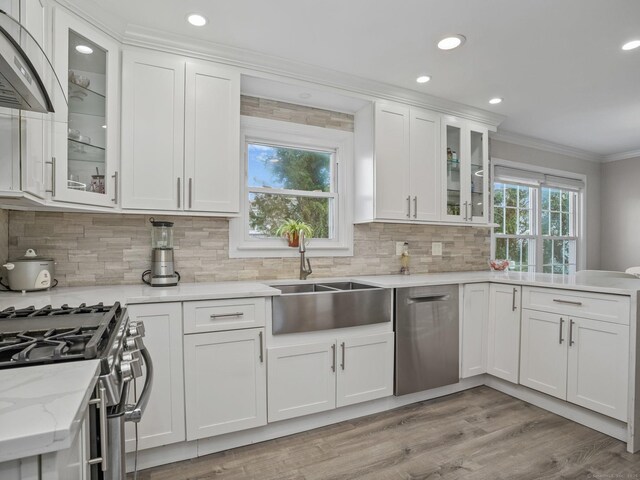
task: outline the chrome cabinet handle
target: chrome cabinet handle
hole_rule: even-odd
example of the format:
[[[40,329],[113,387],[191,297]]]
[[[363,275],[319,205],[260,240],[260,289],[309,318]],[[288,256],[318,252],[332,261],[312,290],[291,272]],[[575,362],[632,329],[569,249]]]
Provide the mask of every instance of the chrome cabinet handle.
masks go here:
[[[559,326],[559,344],[562,344],[564,340],[562,334],[564,320],[561,316]]]
[[[572,305],[577,306],[582,306],[583,304],[582,302],[572,301],[570,301],[562,299],[553,299],[553,302],[564,304]]]
[[[465,221],[467,221],[471,220],[471,216],[470,218],[468,214],[468,210],[469,202],[467,201],[464,202],[465,208]]]
[[[411,216],[411,196],[408,196],[407,199],[407,209],[408,207],[407,214],[407,218],[410,218]]]
[[[188,185],[188,206],[190,210],[192,207],[192,178],[189,178]]]
[[[346,348],[345,346],[345,342],[341,342],[342,356],[342,361],[341,366],[342,370],[345,370],[345,363],[346,365],[345,358],[345,352]]]
[[[181,179],[179,176],[177,179],[177,208],[181,208]]]
[[[100,446],[100,456],[87,461],[88,465],[101,464],[101,469],[104,473],[108,468],[108,437],[107,433],[108,425],[106,398],[106,388],[101,384],[98,389],[98,397],[89,401],[89,405],[97,405],[100,411],[99,414],[101,439]]]
[[[417,218],[417,196],[414,196],[414,212],[413,217],[416,218]]]
[[[513,288],[512,305],[512,311],[516,311],[516,300],[517,288]]]
[[[117,205],[118,201],[118,172],[116,171],[112,177],[114,180],[114,198],[112,198],[112,202]]]
[[[571,319],[570,318],[569,335],[569,346],[573,346],[575,343],[573,339],[573,326],[575,322]]]
[[[336,345],[334,344],[331,345],[332,353],[332,359],[333,359],[331,368],[332,372],[335,372],[336,370]]]
[[[263,333],[261,330],[259,333],[259,344],[260,342],[259,357],[260,363],[264,363],[264,357],[263,338]]]
[[[55,176],[56,170],[56,157],[52,157],[51,161],[44,162],[52,166],[51,173],[51,189],[49,190],[45,190],[46,193],[51,193],[52,197],[56,197],[56,174]]]
[[[245,314],[242,312],[233,312],[235,313],[217,314],[212,314],[210,315],[210,319],[228,318],[233,317],[241,317]]]

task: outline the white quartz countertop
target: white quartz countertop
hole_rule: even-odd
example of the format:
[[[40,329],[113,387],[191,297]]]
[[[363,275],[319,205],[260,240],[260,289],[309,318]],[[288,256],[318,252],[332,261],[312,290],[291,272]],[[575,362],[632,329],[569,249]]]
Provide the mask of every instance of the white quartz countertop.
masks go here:
[[[485,271],[487,272],[454,272],[427,274],[403,275],[359,276],[352,279],[365,283],[386,288],[395,288],[449,284],[459,284],[489,282],[529,286],[546,287],[625,295],[636,295],[640,290],[640,279],[620,278],[605,276],[593,276],[585,278],[574,275],[557,275],[537,273],[503,272]]]
[[[98,377],[99,360],[88,360],[84,361],[7,369],[0,370],[0,462],[42,454],[68,448],[71,444],[81,424],[82,419]]]
[[[218,299],[255,297],[279,295],[280,291],[272,288],[263,283],[253,282],[216,282],[212,283],[183,283],[173,287],[151,287],[143,284],[87,287],[60,287],[44,291],[22,293],[18,292],[0,292],[0,310],[12,306],[18,308],[33,306],[40,307],[48,305],[59,306],[66,303],[72,306],[83,303],[94,304],[101,302],[107,305],[118,301],[122,304],[134,304]]]

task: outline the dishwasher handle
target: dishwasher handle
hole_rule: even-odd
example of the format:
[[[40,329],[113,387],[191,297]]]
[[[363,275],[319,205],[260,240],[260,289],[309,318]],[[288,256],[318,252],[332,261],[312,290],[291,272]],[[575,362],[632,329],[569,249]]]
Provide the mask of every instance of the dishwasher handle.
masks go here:
[[[449,294],[443,294],[439,295],[433,295],[421,296],[409,297],[407,300],[407,304],[421,303],[438,302],[443,301],[447,301],[451,298]]]

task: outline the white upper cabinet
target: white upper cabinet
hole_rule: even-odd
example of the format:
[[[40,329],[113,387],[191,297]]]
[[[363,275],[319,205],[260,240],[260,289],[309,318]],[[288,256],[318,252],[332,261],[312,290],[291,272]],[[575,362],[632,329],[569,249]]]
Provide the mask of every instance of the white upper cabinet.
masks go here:
[[[53,99],[55,111],[52,130],[51,189],[52,200],[107,207],[117,206],[117,183],[119,155],[119,68],[120,58],[118,42],[57,5],[54,9],[53,64],[68,101],[68,107],[54,89]]]
[[[123,54],[122,135],[122,208],[176,210],[182,208],[183,155],[184,135],[184,61],[181,57],[142,50],[125,50]]]
[[[368,107],[356,114],[356,221],[360,222],[376,220],[399,220],[411,222],[436,221],[440,220],[440,168],[438,159],[440,136],[440,118],[438,114],[409,106],[385,102],[377,102],[374,107]]]
[[[240,74],[233,69],[208,62],[188,61],[182,57],[132,48],[123,53],[122,153],[123,171],[123,209],[208,212],[215,214],[234,214],[239,212],[239,148]]]
[[[467,223],[475,223],[486,224],[488,219],[488,128],[484,126],[446,116],[442,128],[442,164],[444,168],[442,174],[442,185],[447,187],[442,189],[442,199],[443,203],[442,216],[443,220]]]

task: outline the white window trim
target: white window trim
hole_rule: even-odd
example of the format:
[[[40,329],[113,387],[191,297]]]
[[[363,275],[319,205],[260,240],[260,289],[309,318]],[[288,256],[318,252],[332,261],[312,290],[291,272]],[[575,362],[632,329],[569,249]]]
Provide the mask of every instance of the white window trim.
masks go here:
[[[336,168],[337,197],[338,201],[335,222],[337,237],[333,239],[312,239],[307,247],[307,256],[315,257],[353,256],[353,133],[351,132],[255,117],[241,116],[240,193],[240,216],[230,220],[229,237],[229,258],[266,258],[299,257],[298,249],[287,246],[284,239],[251,239],[248,235],[248,179],[246,149],[247,141],[264,142],[268,144],[279,144],[312,149],[322,149],[335,152],[333,168]]]
[[[493,223],[493,196],[494,170],[496,166],[510,167],[515,169],[526,170],[537,173],[579,180],[584,181],[584,187],[581,191],[579,197],[579,204],[576,230],[578,233],[578,256],[576,260],[576,271],[586,269],[587,249],[586,235],[587,227],[586,202],[588,188],[588,184],[586,175],[573,172],[555,169],[519,162],[492,157],[490,161],[490,168],[491,172],[490,183],[490,209],[489,213],[490,217],[490,223]],[[495,258],[495,234],[493,228],[491,231],[491,258]],[[542,212],[538,212],[539,217]]]

